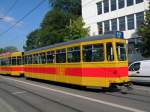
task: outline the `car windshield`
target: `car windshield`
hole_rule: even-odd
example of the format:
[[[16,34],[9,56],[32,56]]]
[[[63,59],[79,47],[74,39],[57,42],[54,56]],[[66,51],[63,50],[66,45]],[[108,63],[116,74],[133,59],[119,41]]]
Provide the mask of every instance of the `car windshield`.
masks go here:
[[[119,61],[126,61],[127,60],[126,53],[126,48],[124,43],[116,43],[117,56]]]

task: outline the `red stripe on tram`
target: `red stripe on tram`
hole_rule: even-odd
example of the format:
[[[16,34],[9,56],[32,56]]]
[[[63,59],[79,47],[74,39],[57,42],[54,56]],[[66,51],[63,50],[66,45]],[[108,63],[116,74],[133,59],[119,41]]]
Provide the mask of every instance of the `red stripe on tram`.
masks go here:
[[[57,74],[57,68],[51,67],[34,67],[36,68],[30,67],[25,67],[25,72],[39,73],[48,74]]]
[[[2,71],[23,71],[24,69],[24,67],[1,67],[0,71],[1,70]]]
[[[78,76],[93,77],[113,77],[111,78],[116,77],[121,77],[128,76],[128,68],[126,67],[120,67],[116,68],[66,68],[65,73],[65,75],[72,76]]]

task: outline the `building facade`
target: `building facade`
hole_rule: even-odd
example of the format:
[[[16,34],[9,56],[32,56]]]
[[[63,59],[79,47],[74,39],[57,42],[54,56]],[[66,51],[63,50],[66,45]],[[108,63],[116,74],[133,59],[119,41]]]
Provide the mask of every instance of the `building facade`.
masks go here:
[[[115,30],[123,31],[126,39],[137,36],[136,35],[136,29],[140,23],[141,24],[144,20],[144,14],[145,12],[148,8],[148,4],[149,0],[82,0],[82,15],[87,27],[90,27],[90,35],[97,35],[102,34],[105,32]]]
[[[82,0],[82,16],[84,21],[86,25],[86,27],[89,27],[90,29],[90,34],[91,36],[95,35],[99,35],[104,33],[105,32],[116,30],[125,32],[124,33],[124,35],[126,39],[129,39],[129,43],[135,44],[139,41],[135,40],[139,37],[138,36],[136,32],[137,27],[144,21],[144,16],[145,12],[148,8],[149,4],[149,0]],[[129,45],[131,50],[134,50],[129,52],[136,54],[135,53],[136,48],[132,48],[131,46],[136,47],[133,45]],[[137,58],[139,58],[138,56]],[[133,42],[134,41],[136,42]]]

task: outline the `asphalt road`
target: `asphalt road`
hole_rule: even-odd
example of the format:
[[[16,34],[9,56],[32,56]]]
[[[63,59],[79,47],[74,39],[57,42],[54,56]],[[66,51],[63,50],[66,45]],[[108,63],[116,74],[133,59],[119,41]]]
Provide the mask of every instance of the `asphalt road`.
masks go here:
[[[107,92],[103,90],[99,89],[89,89],[81,88],[74,86],[70,86],[62,84],[58,84],[50,82],[43,82],[39,81],[27,80],[24,78],[19,78],[4,76],[0,76],[0,112],[150,112],[150,87],[134,86],[133,85],[133,90],[129,91],[125,94],[122,93],[117,91],[118,92]]]

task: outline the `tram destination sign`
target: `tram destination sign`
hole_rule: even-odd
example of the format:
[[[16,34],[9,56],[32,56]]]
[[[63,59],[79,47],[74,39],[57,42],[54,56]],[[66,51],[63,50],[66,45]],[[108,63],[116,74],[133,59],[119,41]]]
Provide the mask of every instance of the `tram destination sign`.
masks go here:
[[[124,33],[119,31],[116,31],[116,38],[122,38],[123,40],[124,36]]]

